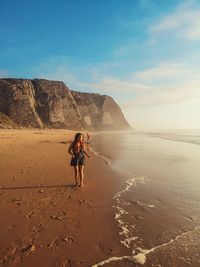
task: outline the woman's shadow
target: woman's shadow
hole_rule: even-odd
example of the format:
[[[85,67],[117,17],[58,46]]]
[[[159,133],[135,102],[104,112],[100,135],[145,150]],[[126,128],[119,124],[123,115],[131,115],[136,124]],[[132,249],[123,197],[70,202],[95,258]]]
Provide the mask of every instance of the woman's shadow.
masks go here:
[[[76,187],[76,185],[74,184],[70,184],[66,185],[48,185],[32,186],[22,186],[16,187],[18,186],[14,187],[6,187],[2,186],[0,189],[1,190],[13,190],[28,189],[42,189],[47,188],[45,189],[52,188],[64,188],[71,189]]]

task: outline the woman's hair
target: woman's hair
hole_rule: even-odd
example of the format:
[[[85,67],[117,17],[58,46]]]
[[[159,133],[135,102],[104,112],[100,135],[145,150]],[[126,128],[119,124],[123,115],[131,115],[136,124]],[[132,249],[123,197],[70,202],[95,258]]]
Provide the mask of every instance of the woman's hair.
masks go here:
[[[81,133],[76,133],[74,140],[75,144],[76,143],[80,140],[81,136],[83,136],[83,134]]]

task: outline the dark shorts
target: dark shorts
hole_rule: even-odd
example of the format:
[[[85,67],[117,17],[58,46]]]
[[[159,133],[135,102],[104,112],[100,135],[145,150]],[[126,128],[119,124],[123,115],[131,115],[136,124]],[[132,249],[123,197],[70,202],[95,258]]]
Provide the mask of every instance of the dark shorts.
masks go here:
[[[85,157],[83,153],[78,153],[80,154],[76,154],[73,158],[72,156],[71,161],[70,165],[73,166],[85,165]]]

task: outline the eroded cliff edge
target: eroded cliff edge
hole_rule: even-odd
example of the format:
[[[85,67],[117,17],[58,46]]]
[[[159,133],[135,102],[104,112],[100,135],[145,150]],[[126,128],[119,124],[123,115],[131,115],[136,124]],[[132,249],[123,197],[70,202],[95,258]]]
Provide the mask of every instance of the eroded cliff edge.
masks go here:
[[[90,93],[83,93],[70,90],[63,82],[57,81],[52,81],[41,79],[15,79],[8,78],[4,79],[0,79],[0,128],[15,127],[23,126],[21,127],[43,128],[47,127],[54,128],[79,129],[98,130],[118,130],[131,129],[121,110],[115,101],[109,96]]]

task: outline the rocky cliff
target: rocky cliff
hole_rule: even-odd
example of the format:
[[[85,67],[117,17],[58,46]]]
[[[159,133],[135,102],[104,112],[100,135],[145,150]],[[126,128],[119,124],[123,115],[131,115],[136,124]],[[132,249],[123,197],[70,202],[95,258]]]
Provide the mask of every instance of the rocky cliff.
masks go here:
[[[5,128],[8,121],[9,121],[9,125],[14,125],[26,127],[41,128],[49,127],[54,128],[80,129],[97,130],[116,130],[129,129],[131,128],[125,119],[121,110],[114,100],[109,96],[90,93],[83,93],[72,91],[62,82],[39,79],[27,80],[29,79],[0,79],[0,128]]]

